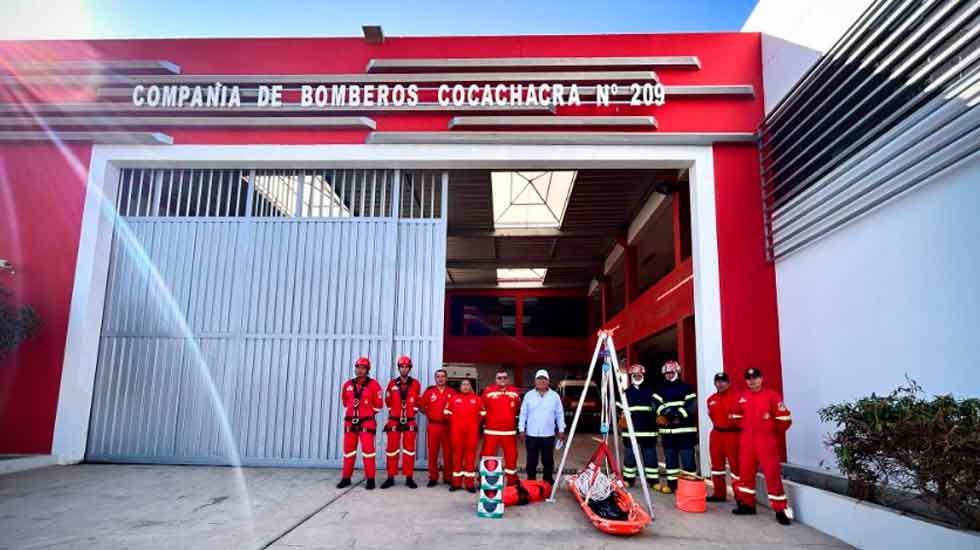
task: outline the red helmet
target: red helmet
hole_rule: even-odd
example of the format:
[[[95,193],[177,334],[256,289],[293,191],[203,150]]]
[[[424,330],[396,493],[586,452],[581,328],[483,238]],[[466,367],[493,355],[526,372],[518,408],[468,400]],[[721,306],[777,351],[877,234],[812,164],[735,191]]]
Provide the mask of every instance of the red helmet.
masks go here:
[[[406,366],[412,367],[413,365],[411,358],[407,355],[403,355],[398,358],[397,363],[397,367]]]
[[[361,366],[366,367],[369,369],[371,368],[371,364],[369,359],[366,357],[361,356],[357,359],[355,363],[355,367],[359,367]]]

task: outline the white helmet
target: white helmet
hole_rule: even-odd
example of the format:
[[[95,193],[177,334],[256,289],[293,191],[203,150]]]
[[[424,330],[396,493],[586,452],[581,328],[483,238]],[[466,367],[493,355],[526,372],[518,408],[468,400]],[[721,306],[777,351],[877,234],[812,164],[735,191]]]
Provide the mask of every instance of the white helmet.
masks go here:
[[[662,374],[666,375],[667,374],[673,372],[679,375],[682,370],[681,365],[677,362],[672,360],[665,363],[662,368]]]

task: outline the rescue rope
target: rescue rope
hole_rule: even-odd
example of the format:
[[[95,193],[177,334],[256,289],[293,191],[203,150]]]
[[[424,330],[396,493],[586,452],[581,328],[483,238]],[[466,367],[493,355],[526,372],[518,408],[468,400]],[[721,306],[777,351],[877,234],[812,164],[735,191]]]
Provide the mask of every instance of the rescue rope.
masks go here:
[[[595,502],[607,499],[613,493],[613,482],[611,477],[601,471],[596,471],[597,467],[594,463],[590,463],[587,469],[576,477],[575,482],[576,490],[587,499]]]

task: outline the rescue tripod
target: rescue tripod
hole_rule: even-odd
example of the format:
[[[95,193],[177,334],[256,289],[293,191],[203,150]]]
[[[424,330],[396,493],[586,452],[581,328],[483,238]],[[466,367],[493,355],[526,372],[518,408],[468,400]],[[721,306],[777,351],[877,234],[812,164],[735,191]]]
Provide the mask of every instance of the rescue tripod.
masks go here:
[[[599,331],[596,346],[589,367],[581,395],[578,401],[567,440],[558,469],[555,483],[548,501],[553,503],[562,479],[567,458],[572,445],[581,413],[594,372],[597,360],[602,356],[602,369],[600,389],[601,413],[600,431],[603,443],[607,443],[611,424],[614,440],[614,446],[617,463],[621,460],[619,431],[615,413],[616,403],[622,403],[630,442],[642,486],[643,494],[651,520],[656,520],[644,468],[642,453],[636,438],[633,422],[627,402],[624,385],[618,381],[619,364],[612,335],[613,330],[607,331]]]

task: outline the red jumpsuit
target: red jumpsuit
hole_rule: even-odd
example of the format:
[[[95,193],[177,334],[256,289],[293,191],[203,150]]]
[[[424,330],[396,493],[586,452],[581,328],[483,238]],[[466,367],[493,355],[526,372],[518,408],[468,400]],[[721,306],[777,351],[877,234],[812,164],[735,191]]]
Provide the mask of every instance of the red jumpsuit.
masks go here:
[[[443,455],[444,481],[448,483],[451,479],[452,463],[452,456],[450,440],[449,419],[444,411],[450,399],[457,395],[456,391],[447,385],[441,390],[436,386],[431,386],[427,388],[421,397],[419,407],[426,415],[428,419],[427,438],[428,460],[428,471],[430,480],[438,481],[438,473],[439,451],[441,447]]]
[[[375,441],[376,425],[375,414],[382,409],[383,402],[381,386],[368,376],[362,380],[354,379],[346,381],[342,387],[342,403],[345,409],[344,426],[345,430],[344,437],[342,478],[351,478],[353,471],[358,442],[360,441],[366,479],[374,479],[376,472],[376,458]]]
[[[420,391],[420,383],[410,376],[404,381],[399,377],[390,381],[387,387],[385,395],[385,403],[389,410],[389,417],[384,428],[387,438],[386,456],[387,460],[387,477],[392,478],[398,474],[398,455],[402,454],[402,474],[409,478],[413,476],[416,450],[417,427],[416,416]]]
[[[779,440],[791,424],[791,414],[777,392],[767,389],[763,389],[757,392],[747,391],[740,394],[736,403],[735,415],[740,421],[742,432],[739,445],[739,479],[735,484],[736,499],[743,504],[751,507],[755,507],[755,482],[757,469],[760,465],[765,478],[771,508],[776,512],[784,511],[788,503],[781,480]]]
[[[476,472],[475,468],[476,452],[479,439],[479,427],[481,418],[486,415],[482,399],[474,393],[464,394],[460,393],[449,399],[444,412],[450,418],[451,444],[453,455],[452,487],[460,487],[464,479],[466,487],[470,488],[475,486]]]
[[[713,424],[713,428],[709,436],[709,445],[711,461],[711,473],[713,484],[713,495],[722,498],[727,498],[726,481],[726,459],[730,468],[733,484],[739,480],[738,455],[740,433],[739,420],[735,418],[738,393],[729,389],[712,395],[707,399],[708,414]]]
[[[517,388],[513,386],[505,386],[491,385],[486,388],[482,396],[487,411],[484,429],[484,441],[481,456],[495,456],[499,445],[503,447],[504,469],[507,485],[517,484],[517,417],[519,413],[521,399]]]

